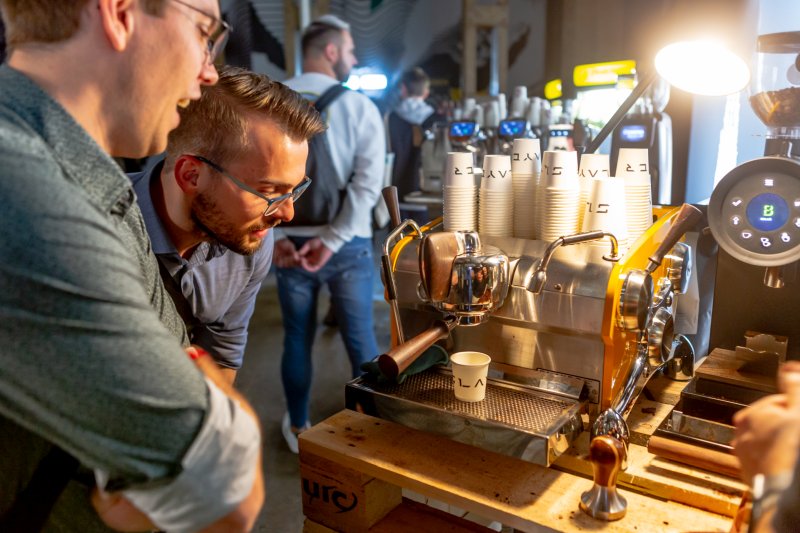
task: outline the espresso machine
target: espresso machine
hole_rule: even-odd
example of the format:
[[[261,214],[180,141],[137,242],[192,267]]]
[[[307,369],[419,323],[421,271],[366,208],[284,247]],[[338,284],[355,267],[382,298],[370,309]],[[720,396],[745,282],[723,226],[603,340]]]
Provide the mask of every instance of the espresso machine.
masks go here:
[[[611,436],[624,443],[629,439],[625,417],[650,376],[661,369],[674,375],[694,366],[694,354],[688,339],[673,332],[674,295],[684,290],[691,273],[691,249],[678,241],[700,213],[686,205],[663,216],[621,257],[614,237],[603,230],[565,236],[551,242],[505,237],[486,237],[474,232],[439,232],[438,221],[422,227],[412,220],[393,220],[394,229],[384,243],[383,277],[392,311],[394,347],[377,360],[385,376],[397,377],[434,341],[450,352],[473,350],[485,352],[492,357],[485,401],[472,404],[454,400],[451,373],[444,367],[409,376],[400,384],[361,377],[346,385],[346,407],[416,428],[441,434],[455,440],[548,466],[565,451],[584,428],[579,414],[587,412],[592,416],[592,436]],[[586,242],[607,240],[609,245],[587,246]]]
[[[533,131],[529,122],[523,118],[508,118],[500,121],[496,134],[497,142],[497,148],[496,153],[508,155],[512,154],[513,143],[514,139],[529,138],[537,138]]]
[[[494,140],[489,138],[486,133],[481,127],[479,121],[473,120],[454,120],[449,123],[448,128],[448,137],[449,143],[454,151],[470,152],[475,154],[475,162],[476,166],[481,166],[483,157],[486,153],[490,153],[488,144]]]

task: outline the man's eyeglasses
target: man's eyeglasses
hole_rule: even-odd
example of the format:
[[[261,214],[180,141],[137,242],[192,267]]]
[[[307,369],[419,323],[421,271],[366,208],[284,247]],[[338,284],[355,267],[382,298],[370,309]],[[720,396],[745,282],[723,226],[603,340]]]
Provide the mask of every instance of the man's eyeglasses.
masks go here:
[[[212,26],[209,30],[199,26],[198,27],[207,43],[207,47],[206,51],[208,64],[212,64],[223,50],[232,30],[231,26],[223,20],[204,10],[198,8],[182,0],[171,0],[174,2],[201,14],[212,21]]]
[[[298,185],[290,192],[276,197],[270,198],[259,192],[233,176],[217,164],[201,156],[195,155],[190,156],[207,165],[217,172],[223,175],[229,179],[239,188],[257,196],[267,202],[267,206],[262,216],[268,216],[275,213],[280,207],[290,200],[294,203],[305,191],[311,183],[311,178],[305,176],[302,182]]]

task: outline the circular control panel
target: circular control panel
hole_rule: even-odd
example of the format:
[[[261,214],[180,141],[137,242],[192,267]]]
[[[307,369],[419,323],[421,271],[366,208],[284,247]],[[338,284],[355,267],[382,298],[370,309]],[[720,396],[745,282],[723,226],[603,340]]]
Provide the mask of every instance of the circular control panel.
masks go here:
[[[719,245],[733,257],[745,263],[760,266],[781,266],[800,259],[800,163],[784,157],[764,157],[740,165],[727,174],[714,189],[710,201],[708,215],[710,228]]]

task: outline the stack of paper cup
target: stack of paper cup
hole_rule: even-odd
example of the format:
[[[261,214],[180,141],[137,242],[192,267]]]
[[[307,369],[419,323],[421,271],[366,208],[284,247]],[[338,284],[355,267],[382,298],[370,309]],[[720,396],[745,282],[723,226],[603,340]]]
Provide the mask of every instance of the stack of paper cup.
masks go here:
[[[629,241],[631,245],[652,225],[651,180],[649,170],[649,155],[647,149],[621,148],[616,167],[616,178],[624,179],[627,208],[627,224]]]
[[[579,227],[582,227],[583,217],[588,199],[591,182],[591,178],[607,178],[610,176],[609,169],[609,156],[606,154],[583,154],[580,159],[579,168],[580,194]]]
[[[621,254],[627,249],[628,238],[626,210],[625,184],[623,180],[614,178],[588,178],[588,198],[584,207],[582,231],[602,230],[613,234],[617,239]],[[589,244],[596,246],[610,246],[606,237],[601,241],[594,241]]]
[[[631,246],[652,225],[653,219],[651,197],[651,181],[649,175],[641,176],[628,176],[624,179],[626,200],[628,236]]]
[[[580,187],[578,176],[577,154],[573,151],[544,151],[542,161],[542,176],[537,197],[539,208],[537,215],[538,238],[547,241],[552,241],[562,236],[573,234],[578,231]]]
[[[513,192],[511,166],[511,158],[507,155],[485,155],[483,161],[483,172],[479,194],[479,231],[482,235],[502,237],[513,235]]]
[[[536,238],[535,213],[537,208],[536,195],[541,168],[540,155],[540,139],[529,139],[515,139],[512,146],[511,167],[513,180],[514,212],[513,235],[519,238],[532,239]]]
[[[469,152],[449,152],[447,156],[445,172],[443,183],[443,226],[445,231],[475,231],[477,227],[477,174],[481,169],[474,169],[474,161],[473,154]]]

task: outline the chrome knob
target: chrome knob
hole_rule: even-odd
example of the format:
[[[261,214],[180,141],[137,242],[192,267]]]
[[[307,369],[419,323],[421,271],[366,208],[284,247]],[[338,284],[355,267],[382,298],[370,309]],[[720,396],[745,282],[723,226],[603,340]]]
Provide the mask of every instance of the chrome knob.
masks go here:
[[[693,265],[691,249],[689,245],[679,242],[671,249],[665,257],[663,263],[667,277],[671,282],[674,292],[682,294],[688,290],[689,282],[691,278]]]
[[[639,331],[644,329],[653,295],[653,282],[650,274],[642,270],[631,270],[626,277],[621,290],[618,313],[618,326],[627,331]]]

